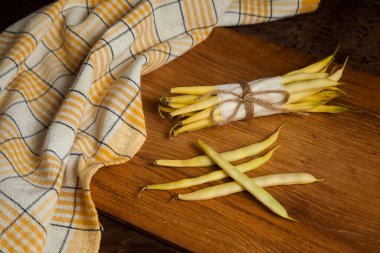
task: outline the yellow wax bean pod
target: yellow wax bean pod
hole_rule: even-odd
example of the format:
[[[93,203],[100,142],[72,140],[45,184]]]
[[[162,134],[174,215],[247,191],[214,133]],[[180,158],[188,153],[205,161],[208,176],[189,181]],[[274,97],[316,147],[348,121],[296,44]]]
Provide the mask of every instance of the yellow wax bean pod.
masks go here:
[[[216,89],[216,86],[191,86],[187,87],[177,87],[171,88],[170,92],[173,93],[183,94],[192,95],[203,95]]]
[[[211,107],[219,103],[219,100],[217,96],[214,96],[207,99],[199,101],[198,102],[187,106],[170,113],[170,115],[173,117],[182,114],[191,112],[198,111]]]
[[[330,75],[326,73],[322,73],[318,72],[319,73],[298,73],[290,75],[286,75],[281,77],[282,83],[284,85],[288,84],[292,82],[298,81],[302,81],[315,79],[326,78]]]
[[[168,112],[172,112],[176,110],[173,108],[161,106],[159,106],[160,110],[161,111],[170,113]]]
[[[176,103],[169,102],[168,105],[170,107],[176,109],[184,108],[184,107],[188,106],[188,104],[184,104]]]
[[[320,102],[305,102],[292,104],[288,104],[284,106],[284,108],[291,111],[300,112],[304,112],[312,110],[314,108],[324,104],[326,102],[322,102],[318,101]]]
[[[182,114],[177,117],[180,117],[182,119],[190,117],[194,115],[196,113],[193,112],[188,113]]]
[[[207,108],[203,110],[196,113],[190,117],[182,121],[182,125],[186,125],[200,120],[209,118],[211,117],[211,113],[213,109],[214,108]],[[215,112],[215,113],[220,115],[220,110],[218,107],[216,111]]]
[[[321,89],[316,89],[312,90],[301,92],[290,94],[289,98],[286,104],[290,104],[293,103],[298,102],[298,101],[310,96],[317,93],[321,91]]]
[[[307,97],[299,101],[298,102],[298,103],[307,102],[315,102],[328,101],[333,99],[341,95],[342,94],[338,91],[323,91],[318,93],[317,93]]]
[[[280,174],[274,174],[263,176],[251,178],[251,181],[255,182],[258,186],[263,187],[277,186],[284,185],[307,184],[317,182],[322,180],[316,178],[312,175],[308,173],[284,173]],[[229,182],[231,183],[226,183],[201,189],[196,191],[184,194],[180,194],[176,195],[176,199],[191,201],[206,200],[224,196],[229,195],[235,193],[244,191],[244,188],[236,182]]]
[[[330,64],[328,64],[328,65],[319,71],[318,73],[326,73],[328,68]]]
[[[256,143],[243,147],[233,150],[222,153],[221,154],[223,158],[230,162],[232,162],[249,157],[254,156],[258,154],[268,148],[275,143],[279,135],[280,131],[284,124],[281,124],[274,133],[273,133],[266,139],[260,142]],[[215,164],[209,157],[205,156],[198,156],[189,159],[183,160],[168,160],[162,159],[153,161],[153,164],[162,166],[175,167],[204,167],[211,166]]]
[[[333,60],[336,54],[339,49],[339,47],[338,47],[333,54],[327,57],[322,60],[308,66],[304,68],[289,72],[285,75],[291,75],[299,73],[316,73],[322,70],[328,66]]]
[[[295,220],[289,216],[285,208],[270,194],[266,190],[259,186],[247,176],[226,160],[218,153],[209,146],[202,141],[198,139],[198,144],[207,155],[211,159],[218,165],[232,178],[240,185],[249,192],[258,200],[273,212],[281,217],[286,218],[284,219]]]
[[[150,185],[145,186],[142,190],[170,190],[186,188],[218,180],[228,177],[228,175],[224,170],[218,170],[198,177],[182,179],[177,181],[166,183]],[[260,157],[254,159],[246,163],[241,164],[236,166],[237,169],[243,173],[253,170],[258,168],[264,164],[269,161],[273,154],[273,153],[277,147]]]
[[[210,119],[203,119],[186,125],[184,125],[177,129],[173,129],[172,132],[172,136],[176,136],[181,133],[188,132],[190,132],[213,126],[215,125],[213,121]]]
[[[167,97],[167,102],[170,103],[187,104],[192,104],[198,101],[195,101],[200,97],[196,95],[181,95],[179,96]]]
[[[323,90],[330,91],[338,91],[342,94],[346,96],[349,96],[346,92],[341,89],[337,87],[328,87]]]
[[[348,61],[348,57],[347,57],[342,68],[336,71],[328,77],[328,79],[333,80],[337,82],[340,80],[343,74],[343,72]]]
[[[349,109],[345,107],[332,105],[321,105],[316,107],[306,111],[309,112],[326,113],[340,113],[348,111]]]
[[[321,89],[333,86],[336,86],[342,84],[330,79],[320,78],[322,79],[316,79],[305,81],[303,81],[293,82],[289,84],[284,86],[285,90],[291,94],[301,92],[312,90]]]
[[[330,55],[324,59],[308,66],[304,68],[298,70],[292,71],[286,74],[285,76],[292,75],[299,73],[316,73],[326,68],[331,61],[333,60],[334,56],[335,55]]]

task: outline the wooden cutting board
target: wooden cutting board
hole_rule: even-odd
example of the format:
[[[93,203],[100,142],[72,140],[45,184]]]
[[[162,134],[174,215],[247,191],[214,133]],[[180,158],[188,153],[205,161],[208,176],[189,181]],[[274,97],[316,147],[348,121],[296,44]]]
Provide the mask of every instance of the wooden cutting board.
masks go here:
[[[175,61],[144,77],[142,81],[144,111],[146,119],[148,138],[140,152],[128,163],[101,169],[94,177],[91,185],[94,200],[98,209],[161,239],[191,251],[206,252],[380,252],[380,246],[380,78],[356,71],[348,68],[342,80],[351,84],[344,87],[351,97],[338,100],[363,111],[333,115],[325,114],[313,114],[308,116],[282,115],[269,116],[180,135],[172,140],[166,138],[171,124],[168,119],[164,120],[157,115],[157,98],[174,86],[211,85],[249,80],[279,75],[306,65],[316,60],[247,35],[234,32],[224,28],[217,28],[206,41]],[[252,177],[274,173],[295,172],[308,172],[326,181],[308,185],[273,187],[267,189],[287,208],[291,216],[300,221],[293,222],[282,219],[273,214],[246,192],[212,200],[196,202],[168,201],[174,193],[188,192],[221,182],[216,182],[189,189],[167,192],[146,191],[139,200],[137,192],[144,185],[197,176],[212,171],[217,168],[169,168],[152,166],[149,161],[159,158],[188,158],[201,154],[195,142],[200,138],[220,152],[233,149],[263,140],[285,121],[287,122],[278,139],[279,148],[270,161],[259,169],[247,174]]]

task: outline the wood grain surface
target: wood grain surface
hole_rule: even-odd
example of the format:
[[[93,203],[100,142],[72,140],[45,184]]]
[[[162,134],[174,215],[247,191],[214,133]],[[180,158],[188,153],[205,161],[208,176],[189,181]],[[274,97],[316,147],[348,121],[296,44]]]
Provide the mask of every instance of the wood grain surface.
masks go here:
[[[157,98],[171,87],[186,85],[212,85],[279,75],[312,62],[311,58],[243,34],[218,27],[208,40],[175,61],[156,71],[143,77],[143,99],[148,135],[148,139],[139,153],[128,163],[101,169],[93,178],[91,187],[94,200],[99,209],[162,239],[191,251],[202,252],[271,252],[276,251],[299,252],[378,252],[380,248],[380,157],[380,78],[349,69],[345,72],[343,81],[351,84],[343,87],[351,96],[338,101],[362,110],[338,115],[314,114],[309,116],[279,115],[258,118],[250,121],[235,122],[229,125],[181,135],[171,140],[166,138],[171,121],[161,119],[156,112]],[[263,140],[283,121],[287,122],[280,135],[278,142],[281,146],[267,165],[247,174],[253,176],[286,172],[308,172],[326,181],[309,185],[274,187],[268,189],[299,222],[290,222],[275,216],[246,192],[212,200],[196,202],[167,202],[174,193],[187,192],[201,188],[205,186],[169,192],[144,192],[141,199],[138,198],[138,189],[147,184],[170,181],[199,175],[212,171],[217,168],[182,168],[177,169],[151,166],[149,161],[159,158],[188,158],[202,153],[195,143],[200,138],[222,152]]]

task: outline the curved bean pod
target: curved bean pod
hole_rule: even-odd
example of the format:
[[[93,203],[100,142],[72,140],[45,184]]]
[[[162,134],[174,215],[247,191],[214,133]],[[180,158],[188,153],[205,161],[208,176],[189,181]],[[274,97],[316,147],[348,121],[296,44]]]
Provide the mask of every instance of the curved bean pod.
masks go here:
[[[268,148],[273,144],[274,144],[278,137],[281,129],[284,125],[284,123],[279,126],[275,132],[271,134],[268,138],[261,142],[252,144],[238,149],[225,152],[221,154],[223,158],[230,162],[232,162],[249,157],[256,155]],[[208,156],[198,156],[193,158],[184,160],[167,160],[163,159],[154,161],[153,164],[162,166],[175,167],[204,167],[211,166],[215,164]]]

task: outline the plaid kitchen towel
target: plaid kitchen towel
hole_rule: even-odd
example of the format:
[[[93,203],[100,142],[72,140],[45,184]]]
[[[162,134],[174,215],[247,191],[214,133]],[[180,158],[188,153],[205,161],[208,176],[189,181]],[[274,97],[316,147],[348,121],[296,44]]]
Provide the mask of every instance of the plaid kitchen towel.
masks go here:
[[[96,210],[91,198],[89,186],[92,175],[102,166],[127,162],[139,149],[147,138],[142,107],[140,76],[150,72],[171,61],[204,40],[216,26],[232,26],[265,22],[316,10],[319,0],[130,0],[59,0],[33,13],[11,26],[0,34],[0,252],[96,252],[99,246],[101,229]]]

